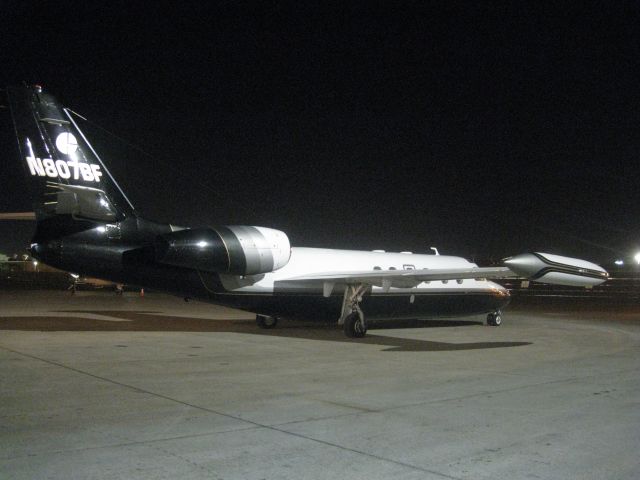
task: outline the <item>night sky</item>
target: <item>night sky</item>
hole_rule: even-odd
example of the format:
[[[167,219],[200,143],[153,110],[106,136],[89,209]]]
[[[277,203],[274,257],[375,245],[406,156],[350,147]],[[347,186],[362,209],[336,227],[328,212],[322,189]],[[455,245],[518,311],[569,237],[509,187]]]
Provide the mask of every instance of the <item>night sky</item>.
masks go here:
[[[136,207],[147,218],[184,225],[229,224],[263,225],[284,230],[296,246],[424,251],[435,245],[444,253],[476,259],[496,259],[526,251],[544,251],[605,262],[633,254],[640,245],[640,162],[640,3],[604,2],[549,8],[545,2],[338,2],[214,2],[205,9],[200,2],[176,2],[172,8],[151,2],[100,2],[100,9],[87,2],[2,2],[0,84],[38,83],[95,124],[117,135],[111,138],[91,123],[87,132]],[[0,211],[25,211],[31,208],[8,113],[1,110]],[[33,224],[4,221],[0,226],[0,252],[11,253],[28,244]]]

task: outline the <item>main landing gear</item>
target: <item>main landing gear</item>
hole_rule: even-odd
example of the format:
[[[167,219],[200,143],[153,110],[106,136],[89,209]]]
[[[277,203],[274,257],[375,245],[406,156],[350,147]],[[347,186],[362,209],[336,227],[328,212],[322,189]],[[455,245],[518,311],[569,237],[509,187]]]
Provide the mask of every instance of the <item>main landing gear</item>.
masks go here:
[[[346,337],[353,338],[360,338],[364,337],[367,331],[367,327],[364,315],[359,305],[362,300],[362,297],[368,287],[367,285],[347,285],[344,296],[341,316],[339,320],[339,324],[343,325],[343,330]]]
[[[361,318],[362,312],[360,311],[350,313],[344,320],[343,327],[344,335],[350,338],[361,338],[365,336],[367,331],[366,323],[363,316]]]
[[[488,314],[487,317],[487,325],[492,326],[500,326],[502,322],[501,313],[500,309],[496,311]]]
[[[256,322],[259,327],[265,329],[271,329],[277,326],[278,321],[278,317],[272,316],[260,315],[256,315]]]

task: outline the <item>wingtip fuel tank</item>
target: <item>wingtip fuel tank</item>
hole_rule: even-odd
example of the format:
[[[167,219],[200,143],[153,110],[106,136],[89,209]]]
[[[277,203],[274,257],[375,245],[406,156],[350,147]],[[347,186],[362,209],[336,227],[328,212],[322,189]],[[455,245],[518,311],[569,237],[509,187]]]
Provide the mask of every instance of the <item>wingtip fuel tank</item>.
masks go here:
[[[511,270],[518,275],[539,282],[560,285],[589,287],[599,285],[608,279],[608,273],[599,265],[580,259],[545,253],[525,253],[505,259],[503,263]]]

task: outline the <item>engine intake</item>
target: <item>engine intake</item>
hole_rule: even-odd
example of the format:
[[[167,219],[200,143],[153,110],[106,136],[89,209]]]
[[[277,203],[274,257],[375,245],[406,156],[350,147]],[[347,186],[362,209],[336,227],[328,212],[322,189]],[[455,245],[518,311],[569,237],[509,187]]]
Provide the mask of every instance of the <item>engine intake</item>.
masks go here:
[[[240,275],[251,275],[271,272],[281,268],[288,263],[291,252],[289,239],[285,233],[274,229],[250,226],[222,226],[182,230],[159,236],[155,243],[156,261],[165,264],[213,272]]]

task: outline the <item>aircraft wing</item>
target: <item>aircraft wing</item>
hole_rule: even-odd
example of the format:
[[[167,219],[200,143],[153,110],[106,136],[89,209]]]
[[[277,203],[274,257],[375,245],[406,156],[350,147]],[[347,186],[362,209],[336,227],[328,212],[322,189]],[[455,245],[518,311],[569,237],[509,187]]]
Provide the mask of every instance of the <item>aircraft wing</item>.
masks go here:
[[[335,285],[369,285],[382,287],[387,292],[391,287],[402,288],[412,288],[423,282],[474,279],[499,279],[519,277],[543,283],[562,285],[590,287],[597,285],[607,280],[609,274],[598,265],[582,260],[550,254],[536,253],[526,253],[503,260],[505,266],[406,270],[381,270],[334,272],[323,272],[284,279],[282,283],[313,285],[322,286],[325,296],[329,296]]]
[[[365,284],[382,287],[386,292],[390,287],[405,288],[412,288],[423,282],[487,278],[502,278],[518,276],[507,267],[473,267],[467,268],[404,270],[377,270],[342,272],[326,272],[290,278],[282,281],[289,283],[297,283],[326,285],[326,287],[342,284]]]

